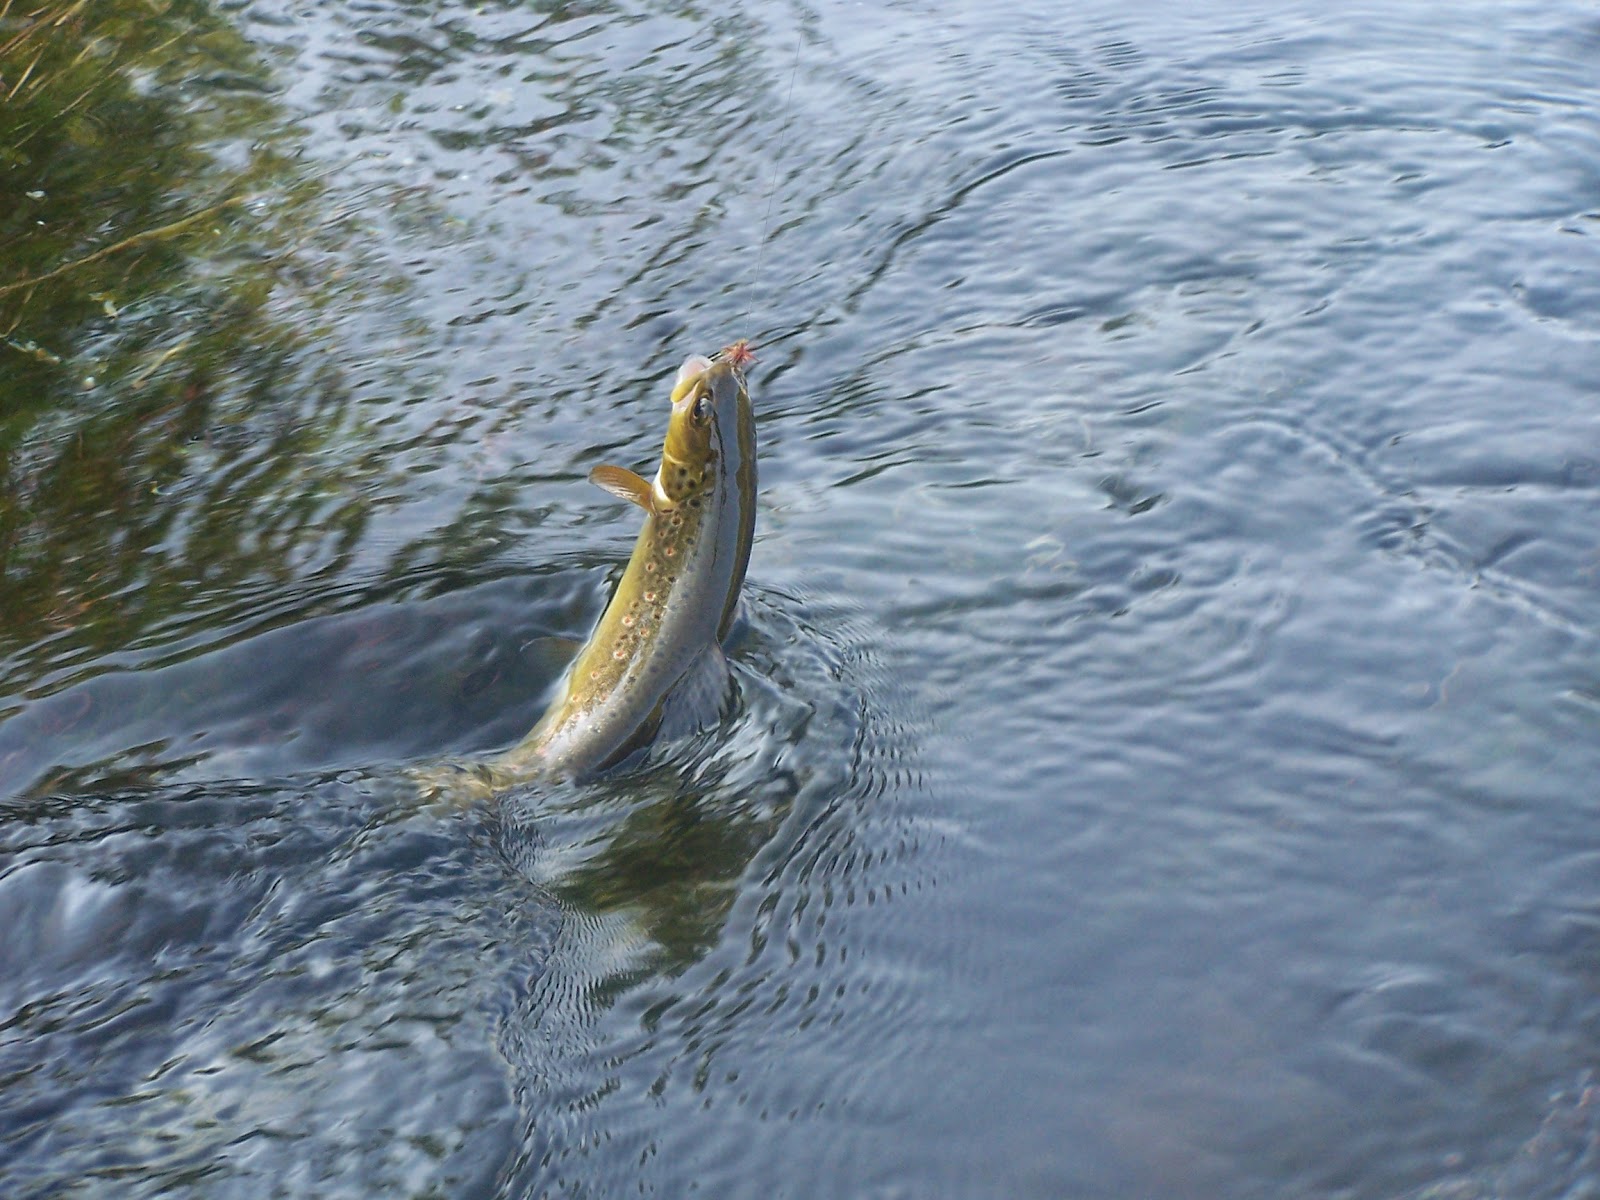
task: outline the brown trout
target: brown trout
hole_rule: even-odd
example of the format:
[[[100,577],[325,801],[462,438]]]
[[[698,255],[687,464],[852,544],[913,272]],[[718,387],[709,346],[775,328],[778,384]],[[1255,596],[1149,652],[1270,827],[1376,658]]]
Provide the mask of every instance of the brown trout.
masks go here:
[[[493,790],[530,779],[584,776],[613,764],[652,740],[670,707],[713,708],[724,696],[728,675],[721,644],[733,623],[752,544],[756,487],[756,442],[753,412],[742,368],[753,358],[745,342],[738,342],[709,357],[692,356],[681,365],[671,395],[672,406],[660,464],[653,481],[616,466],[596,466],[588,478],[606,490],[644,509],[645,522],[621,581],[592,633],[570,667],[557,698],[523,741],[489,766],[487,783]]]

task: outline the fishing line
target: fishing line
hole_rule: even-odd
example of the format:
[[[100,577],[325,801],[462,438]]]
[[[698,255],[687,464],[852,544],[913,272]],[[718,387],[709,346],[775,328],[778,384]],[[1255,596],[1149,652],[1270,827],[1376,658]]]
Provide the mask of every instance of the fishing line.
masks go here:
[[[759,281],[759,275],[771,229],[771,221],[781,167],[780,158],[775,154],[765,213],[763,217],[755,262],[752,271],[752,292],[754,283]],[[797,26],[795,48],[787,94],[783,108],[783,116],[776,140],[780,146],[791,122],[793,113],[793,97],[803,45],[804,28]]]

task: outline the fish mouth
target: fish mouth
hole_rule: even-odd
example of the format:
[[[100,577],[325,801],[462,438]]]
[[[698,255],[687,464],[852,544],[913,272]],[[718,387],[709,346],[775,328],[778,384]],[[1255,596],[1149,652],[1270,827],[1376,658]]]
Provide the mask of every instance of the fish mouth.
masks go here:
[[[678,371],[671,394],[671,402],[676,406],[688,395],[698,381],[719,366],[740,374],[745,366],[756,361],[749,339],[741,339],[709,355],[692,355],[685,359]]]
[[[729,420],[742,387],[742,377],[732,365],[726,362],[708,361],[705,367],[680,381],[673,393],[671,421],[700,426],[716,425]]]
[[[722,455],[724,440],[737,427],[739,406],[745,393],[743,379],[732,362],[704,356],[690,356],[680,368],[672,393],[671,413],[663,449],[663,478],[671,478],[666,484],[665,503],[673,505],[690,486],[698,486],[712,466]]]
[[[682,402],[696,384],[713,366],[712,358],[701,355],[692,355],[683,361],[678,371],[671,394],[671,402],[675,406]]]

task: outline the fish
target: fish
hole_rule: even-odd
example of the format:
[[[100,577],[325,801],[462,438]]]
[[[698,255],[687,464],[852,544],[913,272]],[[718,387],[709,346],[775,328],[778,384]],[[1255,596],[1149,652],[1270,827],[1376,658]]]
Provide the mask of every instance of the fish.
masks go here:
[[[757,478],[755,421],[744,369],[755,358],[747,342],[739,341],[709,356],[691,355],[679,368],[671,392],[671,408],[659,467],[651,481],[618,465],[595,466],[588,478],[609,493],[644,510],[644,523],[624,573],[592,632],[572,662],[551,705],[522,741],[474,775],[484,790],[497,791],[534,780],[583,779],[610,768],[651,742],[676,708],[693,720],[719,705],[729,687],[729,669],[723,647],[734,624],[753,542]]]

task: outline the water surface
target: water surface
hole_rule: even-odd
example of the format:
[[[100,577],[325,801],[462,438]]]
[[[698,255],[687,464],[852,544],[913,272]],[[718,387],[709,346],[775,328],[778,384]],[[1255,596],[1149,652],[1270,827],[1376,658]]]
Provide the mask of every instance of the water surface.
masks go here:
[[[9,1196],[589,1196],[1560,1197],[1597,1168],[1600,701],[1600,78],[1600,21],[1581,3],[1360,6],[751,3],[721,18],[684,4],[230,0],[118,45],[81,122],[6,162],[0,272],[31,285],[1,293],[5,568],[0,665],[0,1188]],[[732,699],[722,724],[591,786],[535,789],[453,812],[416,805],[407,767],[492,752],[525,732],[606,598],[637,524],[582,477],[594,463],[651,464],[676,362],[742,335],[756,340],[762,492]]]

